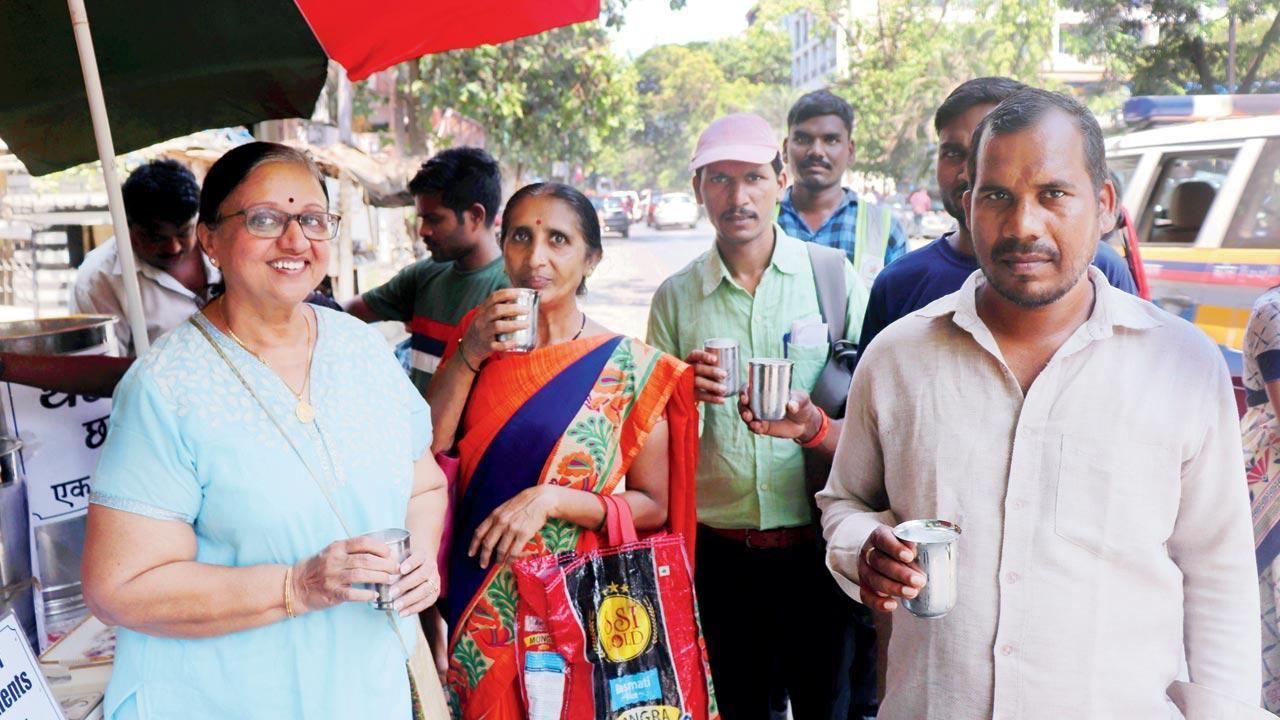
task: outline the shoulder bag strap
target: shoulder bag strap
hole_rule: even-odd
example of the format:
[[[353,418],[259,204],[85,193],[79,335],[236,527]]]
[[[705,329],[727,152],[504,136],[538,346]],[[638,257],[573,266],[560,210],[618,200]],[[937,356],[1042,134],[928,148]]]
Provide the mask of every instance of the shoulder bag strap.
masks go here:
[[[811,265],[816,287],[820,312],[828,325],[829,339],[833,343],[845,338],[848,300],[848,289],[845,284],[844,264],[846,259],[843,253],[814,243],[807,243]]]

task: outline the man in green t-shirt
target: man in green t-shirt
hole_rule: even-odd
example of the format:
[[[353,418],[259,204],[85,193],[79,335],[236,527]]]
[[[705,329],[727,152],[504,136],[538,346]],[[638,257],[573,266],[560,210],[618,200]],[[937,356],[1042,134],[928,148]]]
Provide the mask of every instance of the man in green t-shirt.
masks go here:
[[[424,394],[444,352],[446,339],[452,336],[460,319],[497,289],[509,287],[493,225],[501,199],[501,180],[498,162],[483,149],[463,147],[444,150],[427,161],[409,183],[419,221],[418,230],[431,255],[404,268],[388,282],[347,302],[344,309],[365,321],[398,321],[406,323],[411,334],[411,374],[414,385]]]

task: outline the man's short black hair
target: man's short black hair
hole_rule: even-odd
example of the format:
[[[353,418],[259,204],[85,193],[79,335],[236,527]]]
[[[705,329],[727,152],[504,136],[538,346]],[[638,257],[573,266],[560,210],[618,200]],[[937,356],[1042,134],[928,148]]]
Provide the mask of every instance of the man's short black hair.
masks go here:
[[[937,110],[934,119],[934,128],[938,132],[974,107],[984,105],[996,105],[1029,86],[1010,78],[998,76],[989,76],[969,80],[956,87],[947,97]]]
[[[793,104],[788,113],[787,120],[788,131],[793,127],[814,117],[825,115],[836,115],[841,119],[848,133],[852,136],[854,117],[854,110],[848,102],[824,89],[811,92],[802,96]]]
[[[1093,114],[1079,102],[1067,95],[1034,88],[1027,88],[1015,94],[1002,102],[978,124],[974,131],[971,143],[973,149],[968,158],[968,172],[971,183],[976,181],[976,169],[980,146],[984,135],[999,136],[1018,132],[1028,129],[1052,111],[1060,111],[1072,118],[1082,137],[1085,163],[1095,191],[1100,190],[1108,179],[1103,134]]]
[[[122,185],[122,197],[127,219],[130,223],[147,224],[159,221],[169,222],[179,226],[185,225],[195,217],[199,208],[200,187],[190,169],[175,160],[163,159],[150,162],[134,170]]]
[[[485,227],[492,227],[501,201],[501,172],[498,162],[483,149],[471,147],[460,147],[443,150],[425,162],[409,183],[408,188],[413,195],[432,195],[438,197],[441,205],[453,211],[461,224],[463,212],[478,203],[485,209]]]

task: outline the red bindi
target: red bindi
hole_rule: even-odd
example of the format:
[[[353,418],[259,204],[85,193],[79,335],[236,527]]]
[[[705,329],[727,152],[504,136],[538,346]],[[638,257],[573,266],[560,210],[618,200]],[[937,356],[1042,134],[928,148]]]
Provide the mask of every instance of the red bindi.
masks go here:
[[[538,225],[542,224],[541,223],[541,219],[536,219],[535,222]]]

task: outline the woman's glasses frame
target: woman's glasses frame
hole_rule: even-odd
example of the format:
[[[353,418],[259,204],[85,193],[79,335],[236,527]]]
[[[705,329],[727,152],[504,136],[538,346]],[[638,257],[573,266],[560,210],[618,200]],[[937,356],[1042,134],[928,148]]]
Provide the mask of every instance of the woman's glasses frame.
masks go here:
[[[331,241],[337,236],[342,215],[326,212],[314,211],[292,214],[269,207],[258,206],[245,208],[240,211],[218,217],[218,224],[229,218],[240,216],[245,217],[245,227],[248,232],[256,237],[267,239],[278,239],[284,235],[290,222],[297,221],[305,238],[314,241]],[[273,220],[279,229],[265,229],[254,220]]]

